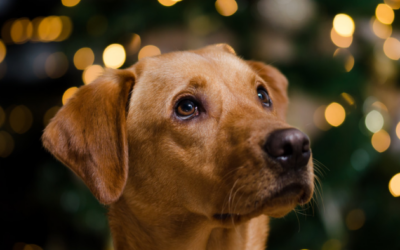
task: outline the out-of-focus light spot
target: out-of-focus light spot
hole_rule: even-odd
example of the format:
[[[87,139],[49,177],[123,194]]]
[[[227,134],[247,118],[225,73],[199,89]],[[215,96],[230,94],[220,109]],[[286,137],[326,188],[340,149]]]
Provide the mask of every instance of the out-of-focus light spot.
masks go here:
[[[53,41],[57,39],[61,34],[63,26],[63,24],[61,18],[57,16],[51,16],[44,18],[40,23],[38,29],[38,34],[41,41],[46,42]]]
[[[342,249],[342,245],[340,241],[335,239],[331,239],[327,241],[323,244],[322,249],[323,250],[340,250]]]
[[[4,131],[0,131],[0,157],[5,158],[11,154],[14,148],[14,141],[11,135]]]
[[[400,41],[395,38],[391,37],[390,37],[384,42],[383,49],[383,50],[386,56],[391,59],[393,60],[397,60],[400,59]]]
[[[371,141],[373,147],[377,152],[381,153],[385,151],[389,148],[391,141],[390,135],[384,130],[380,130],[373,135]]]
[[[70,18],[66,16],[62,16],[58,17],[60,18],[62,24],[62,28],[61,32],[57,38],[54,41],[60,42],[66,40],[71,35],[73,28],[72,22]]]
[[[139,35],[137,34],[132,34],[128,47],[128,49],[127,49],[129,54],[132,55],[138,52],[140,48],[141,44],[141,39]]]
[[[355,62],[355,61],[354,57],[350,54],[347,58],[345,65],[345,68],[346,72],[350,72],[354,66]]]
[[[13,130],[14,131],[19,134],[23,134],[29,130],[31,126],[33,121],[33,117],[31,112],[26,106],[20,105],[21,106],[16,106],[11,112],[9,117],[9,121],[10,125]]]
[[[363,211],[360,209],[355,209],[351,211],[350,211],[346,217],[346,224],[349,230],[357,230],[361,228],[365,223],[365,216],[364,211]]]
[[[32,42],[40,42],[41,40],[41,38],[39,36],[39,26],[42,21],[45,18],[41,17],[37,17],[33,19],[31,23],[32,23],[33,31],[31,39]]]
[[[376,101],[372,103],[371,107],[375,108],[379,110],[381,110],[387,112],[388,112],[388,110],[386,106],[386,105],[379,101]]]
[[[92,36],[99,36],[105,33],[106,29],[107,30],[108,23],[107,18],[101,15],[97,15],[90,18],[87,23],[87,29],[88,33]]]
[[[349,94],[345,92],[344,91],[341,95],[344,100],[351,106],[355,104],[354,98]]]
[[[368,130],[372,132],[373,133],[375,133],[382,129],[384,124],[384,119],[381,113],[375,110],[371,110],[367,115],[365,119],[365,124]]]
[[[387,39],[392,33],[392,26],[390,25],[384,24],[374,17],[371,20],[372,25],[372,29],[375,35],[380,38],[385,39]]]
[[[399,122],[396,127],[396,134],[399,139],[400,139],[400,122]]]
[[[50,121],[55,115],[59,110],[61,108],[57,106],[55,106],[46,111],[45,116],[44,114],[43,122],[44,126],[47,126]]]
[[[334,28],[332,28],[331,33],[331,39],[333,43],[337,46],[341,48],[348,48],[352,44],[353,38],[352,36],[346,37],[342,36],[336,32]]]
[[[139,51],[138,58],[138,60],[140,60],[146,57],[150,57],[160,55],[161,53],[160,49],[157,47],[153,45],[148,45],[144,47]]]
[[[391,194],[395,197],[399,197],[400,195],[400,173],[394,175],[391,179],[389,183],[389,190]]]
[[[87,48],[89,47],[86,47],[79,49],[75,54],[73,59],[75,67],[80,70],[83,70],[94,62],[95,58],[95,56],[92,50],[93,49]]]
[[[16,19],[9,19],[3,24],[1,32],[1,36],[5,44],[9,44],[14,42],[13,41],[11,37],[11,28],[15,20]]]
[[[52,54],[46,59],[45,65],[45,69],[46,73],[50,78],[54,79],[58,78],[62,76],[67,72],[68,68],[68,60],[65,54],[61,52],[57,52]]]
[[[376,17],[381,23],[386,24],[392,24],[393,20],[394,22],[394,17],[395,17],[393,9],[388,5],[386,4],[378,4],[378,5],[375,12],[376,16]]]
[[[169,7],[174,5],[179,1],[169,0],[158,0],[159,3],[164,6]]]
[[[3,125],[6,119],[6,115],[2,107],[0,105],[0,127]]]
[[[334,102],[330,104],[329,104],[325,110],[325,118],[328,123],[332,126],[337,127],[341,125],[344,122],[346,113],[345,112],[344,108],[338,103]]]
[[[10,33],[12,41],[17,44],[21,44],[26,42],[32,37],[33,27],[31,22],[26,18],[21,18],[16,20],[14,20],[16,21],[12,24]]]
[[[313,116],[313,120],[316,127],[323,131],[326,131],[330,129],[332,127],[327,122],[325,118],[325,112],[326,106],[324,105],[316,109]]]
[[[6,47],[2,40],[0,38],[0,64],[4,59],[5,57],[7,52]]]
[[[77,5],[80,1],[81,0],[61,0],[62,4],[67,7],[73,7]]]
[[[400,8],[400,1],[398,0],[384,0],[385,3],[391,7],[391,8],[396,10]]]
[[[91,83],[101,75],[103,74],[104,70],[100,65],[90,65],[84,70],[82,75],[82,79],[85,85]]]
[[[234,14],[238,9],[238,5],[236,1],[234,0],[217,0],[215,3],[216,10],[217,10],[219,14],[220,14],[223,16],[230,16]]]
[[[334,29],[340,36],[345,37],[351,37],[353,34],[355,29],[355,25],[353,20],[349,15],[345,14],[337,14],[334,19],[333,22],[333,27]]]
[[[103,53],[103,60],[106,67],[113,68],[120,68],[124,63],[126,59],[126,54],[125,50],[123,46],[119,44],[112,44],[107,47],[106,48]]]
[[[69,99],[73,96],[78,89],[77,87],[70,87],[72,88],[68,88],[64,93],[62,97],[62,101],[63,105],[65,105]]]
[[[364,170],[367,166],[370,160],[369,154],[363,149],[357,149],[351,156],[350,160],[353,167],[355,169],[358,171],[360,171]]]

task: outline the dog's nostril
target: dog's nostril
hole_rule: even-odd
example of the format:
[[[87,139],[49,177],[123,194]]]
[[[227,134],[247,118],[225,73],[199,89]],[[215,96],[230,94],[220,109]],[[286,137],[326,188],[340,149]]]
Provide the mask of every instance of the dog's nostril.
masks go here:
[[[264,149],[268,154],[272,158],[277,161],[285,168],[300,168],[306,166],[309,160],[311,154],[310,149],[310,143],[308,138],[305,134],[300,131],[296,129],[283,129],[281,130],[277,130],[271,133],[268,138]]]

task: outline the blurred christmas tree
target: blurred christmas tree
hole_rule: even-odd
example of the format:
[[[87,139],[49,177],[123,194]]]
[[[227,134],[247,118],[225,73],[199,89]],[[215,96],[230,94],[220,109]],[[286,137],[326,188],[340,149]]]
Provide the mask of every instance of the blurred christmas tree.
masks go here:
[[[176,50],[194,49],[208,44],[225,42],[231,44],[244,59],[261,60],[279,67],[289,79],[291,103],[288,120],[308,133],[312,140],[313,155],[320,175],[322,195],[308,208],[301,208],[282,219],[272,220],[268,249],[320,249],[327,250],[350,249],[400,249],[400,199],[400,176],[395,174],[400,173],[400,96],[398,75],[400,52],[400,22],[394,15],[400,7],[400,0],[323,0],[206,0],[95,0],[69,0],[55,1],[1,0],[0,5],[0,22],[1,26],[0,55],[0,175],[1,194],[0,220],[5,232],[0,236],[2,249],[110,249],[110,239],[105,215],[106,211],[75,176],[43,150],[40,140],[41,132],[50,119],[79,86],[89,83],[104,71],[104,67],[118,68],[130,66],[140,58]]]

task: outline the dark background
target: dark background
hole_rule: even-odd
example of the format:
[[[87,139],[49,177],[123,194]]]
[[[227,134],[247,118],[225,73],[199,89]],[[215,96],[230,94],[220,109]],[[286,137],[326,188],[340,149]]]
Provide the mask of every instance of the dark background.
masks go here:
[[[321,193],[310,206],[299,208],[282,219],[273,219],[268,244],[270,250],[307,249],[338,250],[343,249],[400,249],[400,198],[395,198],[388,189],[389,180],[400,171],[400,140],[395,131],[400,119],[400,104],[399,61],[388,58],[383,50],[385,40],[376,36],[371,27],[377,5],[384,2],[376,0],[237,0],[238,10],[231,16],[226,17],[218,13],[213,0],[184,0],[168,8],[155,0],[83,0],[74,7],[65,7],[59,0],[0,0],[0,16],[1,38],[7,49],[5,58],[0,64],[0,226],[0,249],[57,249],[112,249],[106,217],[106,209],[95,200],[82,182],[43,149],[40,139],[45,124],[57,108],[62,106],[62,97],[67,88],[82,86],[82,70],[76,69],[73,62],[74,52],[83,47],[90,47],[95,55],[94,63],[103,66],[102,53],[109,44],[116,43],[122,44],[128,50],[124,68],[138,60],[138,49],[150,44],[158,47],[164,53],[176,50],[194,49],[210,44],[224,42],[231,44],[237,54],[246,59],[260,60],[278,67],[289,78],[291,103],[288,120],[311,136],[315,163],[323,173],[319,174]],[[12,41],[7,24],[26,16],[30,21],[40,16],[53,16],[69,16],[73,25],[72,32],[65,41]],[[333,56],[338,47],[330,39],[333,18],[340,13],[345,13],[352,17],[355,23],[352,46],[340,50]],[[372,110],[378,111],[384,119],[383,130],[387,131],[391,139],[390,147],[381,154],[371,144],[372,133],[365,126],[366,115]],[[57,52],[63,52],[68,62],[66,72],[55,78],[45,74],[45,59]],[[335,101],[346,110],[345,121],[338,127],[330,127],[324,119],[324,107]],[[400,19],[395,17],[391,37],[399,39]],[[133,33],[141,37],[140,47],[136,49],[129,49]],[[100,16],[103,21],[91,26],[87,23],[95,16]],[[391,6],[396,7],[399,1],[391,0]],[[356,62],[351,66],[351,56]],[[400,50],[398,43],[394,50]]]

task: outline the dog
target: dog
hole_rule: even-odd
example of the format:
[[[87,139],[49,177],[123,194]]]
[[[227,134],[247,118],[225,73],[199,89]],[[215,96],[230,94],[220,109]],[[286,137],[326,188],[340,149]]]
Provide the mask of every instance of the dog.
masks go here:
[[[261,62],[246,61],[238,57],[232,47],[226,44],[216,44],[197,50],[168,53],[154,57],[144,58],[129,68],[121,70],[110,70],[90,84],[81,87],[76,93],[56,115],[45,129],[42,139],[45,148],[81,178],[99,202],[108,206],[108,217],[115,250],[140,249],[175,249],[206,250],[227,249],[265,249],[269,229],[268,225],[269,217],[282,217],[295,208],[310,201],[314,188],[314,173],[309,139],[305,134],[287,124],[285,119],[288,102],[287,91],[288,81],[277,69]]]

